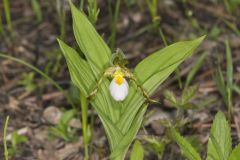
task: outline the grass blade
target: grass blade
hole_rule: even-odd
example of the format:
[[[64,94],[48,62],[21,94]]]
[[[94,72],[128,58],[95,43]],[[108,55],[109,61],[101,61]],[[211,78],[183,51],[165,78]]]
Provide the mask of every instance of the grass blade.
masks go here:
[[[5,160],[8,160],[8,151],[7,144],[6,135],[7,129],[9,118],[9,116],[7,116],[4,127],[4,135],[3,139],[4,143],[4,150]]]
[[[227,68],[227,83],[230,88],[232,88],[233,78],[233,68],[232,55],[231,50],[229,45],[229,41],[227,39],[225,42],[226,48],[226,52]]]
[[[216,85],[219,91],[223,98],[225,104],[227,105],[227,96],[226,85],[224,80],[223,73],[220,67],[219,66],[214,76],[214,79],[216,83]]]
[[[119,13],[121,1],[119,0],[116,1],[115,4],[116,2],[114,10],[115,11],[113,15],[113,12],[111,8],[111,2],[113,1],[109,0],[108,1],[108,9],[110,13],[111,19],[111,34],[109,38],[109,44],[111,49],[114,49],[115,47],[116,42],[117,26],[117,22],[119,17]]]
[[[31,64],[20,59],[10,56],[6,55],[7,54],[0,53],[0,57],[2,58],[9,59],[16,62],[26,66],[28,67],[39,74],[43,77],[47,79],[52,85],[53,83],[53,87],[54,85],[59,91],[63,93],[69,102],[72,106],[74,109],[75,107],[75,106],[71,99],[68,95],[69,94],[66,94],[63,88],[50,77],[46,74]]]
[[[204,61],[207,56],[207,53],[203,53],[194,64],[191,70],[188,74],[186,80],[185,87],[189,86],[189,85],[191,82],[193,78],[196,74],[202,65]]]
[[[2,9],[0,7],[0,34],[4,34],[4,30],[2,16]]]
[[[80,0],[80,11],[83,11],[84,7],[84,1],[86,0]]]
[[[33,9],[36,15],[37,19],[37,23],[40,23],[42,20],[43,19],[42,14],[41,7],[39,3],[40,2],[36,0],[32,0],[31,3]]]
[[[232,96],[233,80],[233,68],[232,55],[230,47],[229,42],[227,39],[225,42],[226,49],[226,53],[227,67],[227,102],[229,118],[232,112]]]
[[[9,0],[3,0],[3,2],[5,13],[7,24],[8,29],[11,34],[13,30],[11,19],[11,15],[10,11]]]

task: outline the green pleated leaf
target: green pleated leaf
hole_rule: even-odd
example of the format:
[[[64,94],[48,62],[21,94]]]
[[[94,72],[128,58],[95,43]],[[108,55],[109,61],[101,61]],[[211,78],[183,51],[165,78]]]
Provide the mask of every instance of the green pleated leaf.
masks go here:
[[[75,37],[81,50],[85,54],[86,60],[80,57],[76,51],[59,40],[60,46],[63,52],[67,62],[71,78],[74,84],[87,96],[89,95],[94,87],[96,87],[97,81],[100,77],[105,68],[110,64],[110,60],[111,52],[108,47],[100,36],[96,31],[85,15],[81,12],[70,2],[73,19],[73,26]],[[120,111],[122,104],[115,102],[110,95],[108,87],[110,83],[106,77],[101,84],[97,93],[91,103],[95,109],[99,116],[102,122],[104,127],[110,144],[110,148],[113,149],[119,142],[123,136],[121,131],[114,123],[119,119],[120,115]]]
[[[152,76],[157,73],[162,71],[163,70],[172,66],[180,61],[182,61],[191,55],[193,52],[199,45],[205,37],[206,36],[201,37],[191,41],[184,41],[175,43],[156,52],[147,57],[139,63],[136,67],[134,72],[140,82],[144,82],[150,78]]]
[[[61,49],[66,59],[70,74],[72,80],[75,85],[87,96],[92,85],[96,83],[91,69],[87,62],[79,56],[79,54],[72,48],[60,40],[58,40]],[[100,93],[96,95],[96,96],[93,102],[93,105],[104,124],[104,126],[106,130],[110,141],[113,146],[118,143],[117,139],[122,137],[121,132],[113,123],[110,116],[109,115],[111,112],[107,106],[112,106],[111,101],[109,103],[111,104],[106,105],[106,98],[103,97],[104,94],[101,92],[104,92],[104,86],[101,86],[99,91]],[[105,93],[108,94],[108,90],[107,92],[105,88]],[[110,137],[110,132],[112,133]],[[111,116],[114,117],[114,114]],[[110,95],[108,95],[109,99]]]
[[[88,96],[90,88],[94,85],[95,81],[95,79],[90,68],[90,67],[86,61],[80,57],[78,53],[72,48],[60,40],[58,38],[58,42],[61,49],[66,59],[70,74],[72,80],[75,85],[83,92],[85,96]]]
[[[135,136],[141,125],[143,120],[143,115],[145,114],[147,107],[147,105],[143,105],[137,114],[132,122],[130,129],[128,131],[121,140],[117,146],[111,154],[111,158],[115,158],[120,156],[120,157],[126,153],[131,143],[135,137]]]
[[[187,159],[192,160],[201,160],[201,158],[199,154],[187,140],[183,137],[173,128],[171,128],[170,131],[171,136],[176,142],[179,146],[183,154]]]
[[[102,83],[98,87],[98,91],[91,103],[99,116],[102,122],[109,141],[111,152],[111,158],[118,159],[124,159],[126,152],[140,127],[142,123],[143,117],[147,107],[147,105],[143,105],[144,99],[141,92],[137,90],[136,86],[133,82],[129,82],[130,89],[128,98],[123,102],[118,102],[114,101],[109,92],[109,87],[110,81],[106,78],[104,78]],[[73,21],[73,29],[76,40],[81,50],[85,56],[86,60],[80,57],[76,51],[59,40],[60,46],[64,53],[68,66],[71,78],[74,83],[87,97],[92,90],[96,86],[97,82],[106,68],[110,66],[111,52],[109,48],[101,37],[96,31],[85,15],[81,12],[70,2]],[[143,60],[136,68],[135,73],[138,80],[148,92],[151,95],[156,89],[176,68],[185,58],[192,54],[192,52],[197,46],[197,40],[183,43],[187,46],[184,47],[178,44],[177,52],[167,53],[172,50],[171,47],[162,53],[160,51],[153,54],[158,60],[150,64],[150,71],[144,70],[142,79],[140,76],[139,72],[142,72],[143,67],[149,66],[149,60]],[[163,63],[161,56],[165,57],[166,62]],[[157,66],[152,68],[152,64]],[[169,54],[167,57],[164,53]]]
[[[208,143],[208,151],[207,160],[227,160],[231,152],[232,148],[231,135],[231,131],[227,120],[222,112],[218,112],[214,119],[214,121],[211,128],[210,137]]]
[[[205,37],[206,36],[201,37],[191,41],[178,42],[156,52],[152,54],[140,62],[135,68],[134,72],[139,82],[141,82],[146,91],[151,95],[159,86],[178,66],[182,62],[193,53],[193,52],[200,44]],[[136,88],[134,85],[130,85],[130,89],[129,94],[127,98],[124,102],[125,111],[122,115],[118,124],[120,128],[123,128],[123,133],[127,132],[135,115],[144,101],[143,97],[140,92],[136,93]]]
[[[230,155],[228,159],[229,160],[239,160],[240,158],[240,144],[238,144],[234,149]]]
[[[144,149],[140,141],[136,140],[133,146],[131,153],[130,160],[143,160],[144,158]]]
[[[101,75],[104,71],[110,64],[111,52],[108,46],[107,45],[84,14],[84,13],[80,11],[71,3],[70,2],[73,21],[73,28],[75,37],[78,44],[81,50],[84,54],[90,67],[95,75],[95,85],[97,80],[103,75]],[[101,85],[97,94],[98,100],[96,100],[99,106],[101,106],[102,112],[109,116],[109,119],[115,122],[119,119],[119,115],[121,104],[115,102],[112,98],[109,93],[109,87],[110,81],[106,78],[105,77]],[[114,106],[116,107],[111,107]]]
[[[70,3],[73,20],[73,28],[75,37],[78,44],[82,52],[83,52],[95,74],[99,76],[98,74],[102,72],[109,64],[111,56],[111,52],[109,48],[101,37],[96,31],[83,12],[79,11],[72,3]]]

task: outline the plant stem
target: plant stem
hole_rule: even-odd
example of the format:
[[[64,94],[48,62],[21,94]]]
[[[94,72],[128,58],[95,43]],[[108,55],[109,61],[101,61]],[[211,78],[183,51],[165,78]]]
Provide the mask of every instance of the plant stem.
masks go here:
[[[84,5],[84,0],[80,0],[80,11],[83,11]]]
[[[84,147],[84,151],[85,155],[84,156],[84,160],[88,160],[89,156],[88,151],[88,141],[89,143],[88,137],[88,133],[87,118],[87,114],[88,106],[86,97],[81,93],[80,94],[81,107],[82,113],[82,127],[83,133]]]
[[[169,46],[168,45],[166,38],[161,28],[160,27],[159,32],[160,36],[163,42],[165,47]]]
[[[64,7],[64,2],[60,1],[61,0],[56,0],[56,8],[58,16],[58,18],[60,26],[60,39],[63,40],[64,40],[65,36],[66,24],[66,11]]]
[[[91,136],[89,138],[89,142],[88,142],[89,144],[91,139],[92,139],[94,132],[94,122],[95,118],[94,120],[94,114],[93,109],[90,116],[90,128],[89,126],[90,130],[90,134]],[[91,151],[90,150],[90,152],[91,152]]]
[[[120,2],[122,1],[118,0],[116,2],[114,15],[113,16],[113,12],[111,8],[111,0],[108,0],[108,8],[111,19],[111,30],[112,28],[111,33],[109,40],[109,43],[112,50],[115,48],[116,38],[117,26],[118,16],[119,18]]]
[[[232,113],[232,107],[233,109],[232,104],[232,90],[229,88],[227,88],[227,100],[228,106],[227,104],[228,110],[228,117],[229,121],[231,121]]]
[[[2,11],[0,7],[0,34],[4,34],[3,24],[2,17]]]
[[[32,8],[35,13],[37,19],[37,23],[38,23],[42,22],[43,16],[42,17],[42,12],[40,4],[41,3],[37,0],[32,0],[31,2]]]
[[[7,146],[6,135],[7,129],[9,118],[9,116],[7,116],[4,127],[4,135],[3,139],[4,143],[4,150],[5,160],[8,160],[8,151]]]
[[[11,34],[13,30],[13,29],[11,21],[10,9],[9,4],[9,0],[4,0],[3,2],[5,13],[7,24],[8,29]]]
[[[226,56],[227,70],[226,68],[227,74],[226,73],[227,79],[227,83],[226,87],[227,99],[228,115],[229,120],[231,119],[232,111],[232,96],[233,80],[233,69],[232,54],[229,42],[228,40],[225,41],[226,51]]]
[[[60,22],[61,24],[60,37],[63,41],[65,39],[65,35],[66,31],[65,33],[66,29],[66,12],[64,8],[62,8]]]

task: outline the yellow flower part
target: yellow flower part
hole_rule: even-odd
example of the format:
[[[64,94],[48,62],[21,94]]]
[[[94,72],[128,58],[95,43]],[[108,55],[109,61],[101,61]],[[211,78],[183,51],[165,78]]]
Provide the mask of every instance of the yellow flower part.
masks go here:
[[[114,80],[118,85],[121,85],[123,83],[124,79],[124,75],[122,71],[121,70],[117,70],[116,72],[115,70],[114,76],[113,74]]]
[[[113,78],[110,84],[109,89],[110,93],[114,100],[119,101],[123,101],[126,97],[128,94],[128,90],[129,88],[128,83],[124,77],[125,76],[123,72],[122,73],[121,69],[117,69],[113,75]]]

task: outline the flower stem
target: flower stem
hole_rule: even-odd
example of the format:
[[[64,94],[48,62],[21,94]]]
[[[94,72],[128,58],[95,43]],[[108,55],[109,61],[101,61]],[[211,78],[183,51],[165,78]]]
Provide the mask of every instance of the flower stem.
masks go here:
[[[84,95],[80,93],[81,108],[82,114],[82,128],[83,132],[84,148],[84,160],[88,160],[89,159],[88,148],[88,141],[89,143],[88,134],[87,119],[87,112],[88,108],[87,101],[86,97]]]

